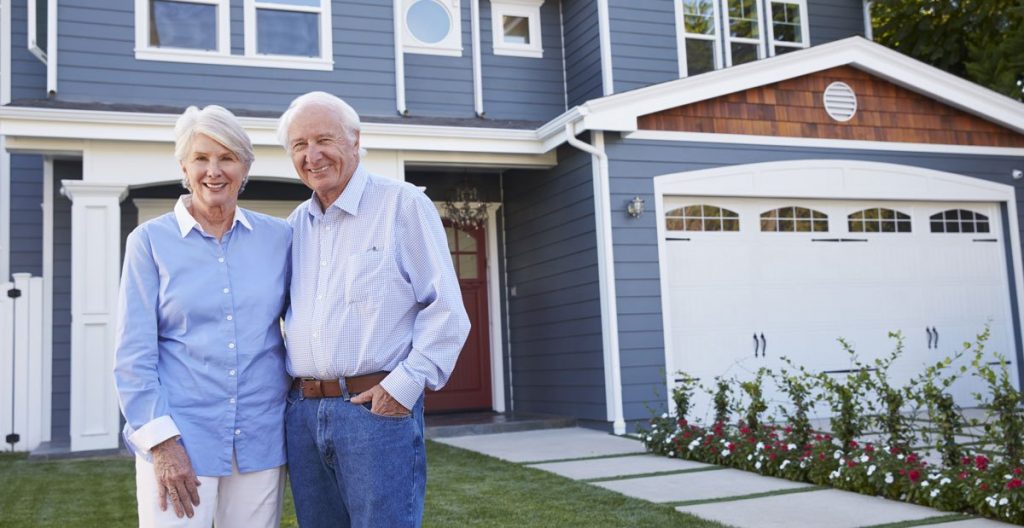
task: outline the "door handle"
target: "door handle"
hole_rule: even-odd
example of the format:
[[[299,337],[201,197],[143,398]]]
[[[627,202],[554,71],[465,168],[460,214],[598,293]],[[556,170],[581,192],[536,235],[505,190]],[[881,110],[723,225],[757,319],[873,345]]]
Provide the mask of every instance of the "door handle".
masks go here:
[[[763,333],[760,334],[761,346],[761,356],[762,358],[766,357],[766,341],[765,337]]]
[[[759,343],[758,338],[756,333],[753,334],[754,349],[755,347],[754,357],[756,358],[758,357],[759,347]]]
[[[934,335],[934,344],[933,348],[937,349],[938,348],[939,340],[939,334],[936,328],[932,326],[932,331]]]
[[[928,338],[927,348],[930,349],[932,348],[932,344],[933,338],[932,332],[930,328],[926,326],[926,331]]]

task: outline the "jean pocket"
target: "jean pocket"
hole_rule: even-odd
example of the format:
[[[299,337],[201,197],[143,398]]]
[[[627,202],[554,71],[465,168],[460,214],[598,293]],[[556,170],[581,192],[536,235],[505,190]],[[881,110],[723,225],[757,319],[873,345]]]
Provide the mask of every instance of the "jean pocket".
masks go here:
[[[362,404],[354,404],[361,408],[368,414],[373,417],[378,418],[384,420],[402,420],[410,418],[413,414],[411,412],[398,416],[388,416],[379,414],[372,411],[372,402],[367,402]]]

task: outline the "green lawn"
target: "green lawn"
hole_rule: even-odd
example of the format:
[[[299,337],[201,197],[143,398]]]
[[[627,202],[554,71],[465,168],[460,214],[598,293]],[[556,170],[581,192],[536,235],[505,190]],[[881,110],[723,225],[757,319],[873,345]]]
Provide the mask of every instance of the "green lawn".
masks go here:
[[[670,508],[632,499],[586,484],[572,481],[555,475],[428,441],[429,474],[424,527],[492,526],[611,527],[643,526],[648,527],[684,526],[718,528],[722,525],[681,514]],[[2,454],[0,458],[0,525],[7,527],[99,527],[136,526],[133,461],[123,458],[31,462],[18,455]],[[282,526],[297,526],[290,496],[288,492]]]

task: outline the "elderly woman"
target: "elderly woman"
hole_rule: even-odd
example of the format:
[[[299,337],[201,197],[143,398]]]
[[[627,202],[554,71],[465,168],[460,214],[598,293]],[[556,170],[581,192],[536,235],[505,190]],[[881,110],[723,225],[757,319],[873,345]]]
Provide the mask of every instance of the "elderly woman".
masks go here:
[[[127,239],[120,292],[115,378],[125,423],[125,442],[136,455],[136,484],[140,527],[193,526],[208,528],[278,526],[285,473],[283,414],[290,380],[285,371],[285,352],[280,327],[289,280],[290,228],[284,221],[237,207],[238,194],[244,189],[254,156],[250,140],[233,115],[220,106],[190,107],[177,121],[175,150],[188,194],[180,198],[172,212],[138,226]]]

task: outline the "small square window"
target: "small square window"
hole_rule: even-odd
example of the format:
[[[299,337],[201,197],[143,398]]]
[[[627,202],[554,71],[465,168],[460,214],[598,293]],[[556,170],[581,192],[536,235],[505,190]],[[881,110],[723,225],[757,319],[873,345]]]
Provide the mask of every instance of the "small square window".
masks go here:
[[[545,0],[492,0],[491,5],[492,33],[494,55],[504,55],[539,58],[543,56],[543,50],[541,38],[540,9]]]

